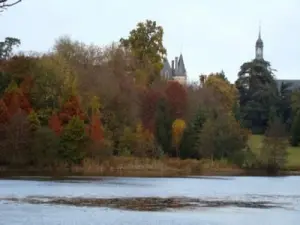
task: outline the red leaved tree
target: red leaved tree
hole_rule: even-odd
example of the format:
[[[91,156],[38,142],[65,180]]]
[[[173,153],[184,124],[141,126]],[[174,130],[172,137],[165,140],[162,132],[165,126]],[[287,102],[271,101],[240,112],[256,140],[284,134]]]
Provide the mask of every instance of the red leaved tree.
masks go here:
[[[48,124],[50,128],[51,129],[58,135],[60,135],[62,131],[62,125],[58,115],[56,114],[58,113],[53,113],[51,117],[49,119]]]
[[[169,81],[165,90],[165,94],[168,102],[171,108],[171,112],[172,116],[174,119],[178,118],[182,118],[185,116],[187,108],[187,91],[184,86],[179,83],[176,81]]]
[[[14,80],[7,88],[4,94],[3,99],[8,109],[8,112],[10,116],[14,116],[18,111],[22,110],[26,113],[29,114],[32,110],[31,105],[28,99],[23,93],[21,87],[20,89]]]
[[[6,93],[4,96],[4,100],[7,106],[9,115],[12,117],[20,111],[20,100],[19,95],[15,90],[14,92]]]
[[[161,94],[157,91],[150,88],[143,88],[140,92],[140,116],[142,123],[143,128],[153,134],[155,129],[155,114],[157,109],[157,105],[160,98],[161,98]]]
[[[81,109],[79,99],[77,96],[71,96],[63,105],[61,110],[59,114],[59,117],[63,124],[67,124],[73,117],[78,116],[81,120],[85,120],[87,118]]]

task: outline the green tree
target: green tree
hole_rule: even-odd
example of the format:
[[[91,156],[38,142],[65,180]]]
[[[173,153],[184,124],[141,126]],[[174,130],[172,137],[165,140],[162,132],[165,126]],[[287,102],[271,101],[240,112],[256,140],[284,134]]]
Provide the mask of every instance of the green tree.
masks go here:
[[[146,82],[151,83],[156,79],[160,77],[160,72],[163,66],[163,60],[167,53],[165,48],[163,45],[163,36],[164,32],[162,27],[157,25],[156,21],[146,20],[147,21],[138,23],[136,28],[131,31],[128,38],[121,38],[120,41],[121,45],[127,49],[133,54],[137,61],[138,68],[138,72],[137,76],[141,75],[146,72],[149,75]],[[138,76],[137,79],[141,79]]]
[[[122,135],[120,136],[118,146],[118,155],[127,156],[131,155],[132,152],[135,146],[135,135],[134,130],[133,130],[129,127],[125,127]]]
[[[73,164],[80,164],[84,158],[85,156],[85,146],[86,148],[88,138],[85,132],[85,127],[84,123],[79,117],[75,116],[69,122],[64,129],[60,138],[60,146],[59,153],[63,160],[65,160],[68,164],[70,166]]]
[[[14,47],[18,47],[21,43],[19,39],[11,37],[6,37],[4,41],[0,42],[0,60],[6,59],[10,57],[12,54],[13,49]],[[1,1],[0,3],[1,5]]]
[[[256,60],[244,63],[241,67],[240,71],[238,74],[238,78],[235,83],[237,88],[239,92],[239,102],[241,114],[240,115],[245,127],[252,129],[252,133],[263,133],[268,124],[269,115],[270,107],[277,103],[278,95],[278,89],[274,77],[273,70],[269,62],[262,60]]]
[[[300,111],[298,111],[294,117],[291,129],[291,145],[294,146],[298,146],[298,145],[300,141]]]
[[[8,86],[12,81],[12,76],[11,76],[7,73],[3,71],[0,71],[0,98],[4,93],[5,91]]]
[[[55,167],[55,164],[59,158],[59,154],[58,153],[60,145],[59,144],[59,137],[55,134],[56,133],[47,127],[42,127],[35,132],[31,141],[31,143],[30,150],[32,163],[36,166],[42,166],[40,167],[51,166]]]
[[[263,168],[264,168],[270,173],[275,174],[273,173],[278,173],[279,170],[285,166],[287,158],[288,153],[287,152],[288,144],[289,146],[288,139],[288,133],[287,135],[285,124],[284,125],[278,117],[273,119],[273,121],[270,121],[270,125],[266,131],[265,136],[263,140],[262,146],[260,150],[260,160],[262,164]]]
[[[201,131],[200,138],[201,145],[200,152],[200,156],[215,159],[219,159],[226,158],[230,160],[233,160],[237,154],[243,150],[247,145],[248,138],[248,134],[247,130],[243,129],[240,125],[235,119],[231,113],[226,114],[218,115],[216,119],[207,119],[203,126],[202,133]]]
[[[59,104],[61,99],[66,97],[70,95],[72,91],[72,87],[75,79],[75,75],[73,71],[68,64],[65,59],[58,55],[54,55],[50,56],[44,56],[40,58],[37,62],[33,71],[33,86],[30,93],[31,101],[34,109],[38,109],[45,108],[55,109],[59,108]]]
[[[156,129],[155,136],[158,143],[161,147],[164,153],[171,154],[172,150],[171,148],[172,130],[172,120],[169,107],[166,100],[164,99],[160,99],[158,103],[157,112],[156,111],[155,127]]]
[[[283,122],[287,125],[288,132],[290,130],[292,122],[292,95],[293,93],[292,84],[287,82],[282,82],[280,86],[279,85],[278,95],[278,99],[276,107],[277,107],[277,113],[280,118],[282,118]]]
[[[182,141],[180,147],[180,157],[185,159],[186,158],[199,158],[200,138],[200,134],[207,117],[203,109],[200,108],[197,112],[194,118],[188,125],[188,126],[183,135]]]

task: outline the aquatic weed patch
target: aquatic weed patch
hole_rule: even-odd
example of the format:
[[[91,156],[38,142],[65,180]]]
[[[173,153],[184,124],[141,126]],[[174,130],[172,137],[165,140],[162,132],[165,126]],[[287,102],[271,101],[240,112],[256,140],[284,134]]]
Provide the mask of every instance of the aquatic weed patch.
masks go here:
[[[0,198],[0,201],[15,202],[21,203],[38,204],[63,205],[67,205],[81,207],[101,207],[121,209],[125,210],[144,211],[162,211],[170,209],[192,209],[203,208],[230,207],[253,208],[259,208],[263,209],[272,208],[278,208],[282,206],[269,201],[255,201],[233,200],[228,200],[188,198],[180,198],[176,197],[170,198],[158,198],[154,197],[144,198],[112,198],[108,199],[98,198],[88,198],[76,197],[72,198],[60,197],[34,196],[30,197],[22,198]]]

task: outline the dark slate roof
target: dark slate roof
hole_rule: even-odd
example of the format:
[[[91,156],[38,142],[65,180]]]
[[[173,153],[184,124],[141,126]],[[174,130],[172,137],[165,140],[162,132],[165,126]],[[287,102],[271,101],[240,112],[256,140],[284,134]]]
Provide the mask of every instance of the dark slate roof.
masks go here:
[[[164,61],[164,65],[165,69],[170,70],[171,70],[171,67],[169,62],[167,58],[165,58]]]
[[[181,53],[178,61],[178,70],[177,72],[178,74],[186,76],[186,70],[182,54]]]
[[[263,46],[263,42],[260,36],[256,42],[256,46],[261,46],[262,47]]]
[[[291,88],[293,89],[300,88],[300,80],[284,79],[277,79],[276,82],[279,89],[282,83],[288,84],[286,83],[290,83],[291,84]]]
[[[172,77],[172,70],[170,64],[167,59],[168,58],[165,58],[163,63],[163,67],[160,73],[162,74],[160,75],[166,78],[169,79]]]

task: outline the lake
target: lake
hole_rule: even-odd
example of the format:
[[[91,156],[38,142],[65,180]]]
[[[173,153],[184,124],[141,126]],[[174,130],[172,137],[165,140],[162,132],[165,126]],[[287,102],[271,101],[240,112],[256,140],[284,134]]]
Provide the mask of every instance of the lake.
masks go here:
[[[300,177],[294,176],[287,177],[200,177],[178,178],[130,178],[96,177],[82,179],[72,178],[66,180],[34,179],[0,179],[0,224],[11,225],[21,224],[26,225],[99,225],[186,225],[269,225],[292,225],[299,224],[300,218]],[[88,205],[84,206],[60,204],[60,200],[53,204],[47,203],[47,199],[57,198],[70,199],[82,198],[91,199],[118,199],[139,197],[148,198],[168,198],[191,199],[201,199],[206,202],[219,202],[216,206],[209,206],[178,208],[170,208],[153,211],[142,211],[130,209],[121,209],[117,207]],[[257,202],[264,202],[275,207],[245,207],[243,205]],[[222,204],[230,202],[230,204]]]

